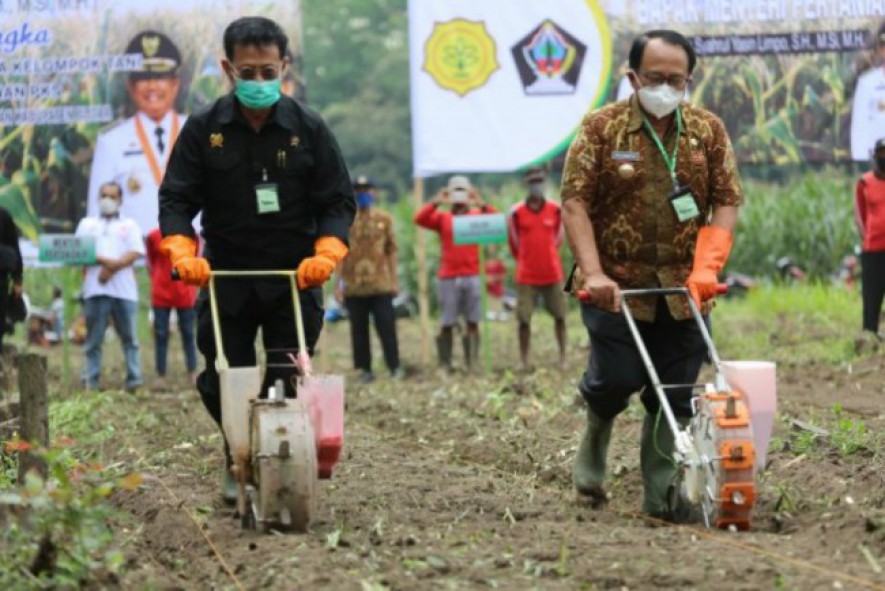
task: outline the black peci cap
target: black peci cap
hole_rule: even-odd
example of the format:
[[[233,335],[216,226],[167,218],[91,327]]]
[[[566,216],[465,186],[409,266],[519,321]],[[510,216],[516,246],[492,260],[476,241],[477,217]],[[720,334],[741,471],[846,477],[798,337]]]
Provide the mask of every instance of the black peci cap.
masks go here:
[[[531,167],[525,171],[524,178],[525,182],[529,183],[534,182],[542,182],[546,179],[546,174],[543,168],[537,167]]]
[[[138,33],[128,44],[126,50],[126,54],[142,54],[142,69],[130,72],[130,76],[134,79],[165,78],[177,77],[181,59],[179,50],[169,37],[162,33],[152,30],[146,30]]]

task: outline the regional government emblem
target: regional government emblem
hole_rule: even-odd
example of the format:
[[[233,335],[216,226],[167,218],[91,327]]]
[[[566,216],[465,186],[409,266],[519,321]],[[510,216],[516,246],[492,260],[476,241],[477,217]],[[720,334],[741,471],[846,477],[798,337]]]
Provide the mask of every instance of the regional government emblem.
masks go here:
[[[469,92],[485,85],[491,76],[499,67],[497,59],[495,42],[486,30],[485,23],[481,21],[470,21],[460,18],[436,24],[425,45],[425,56],[423,68],[441,88],[450,90],[463,97]]]
[[[526,94],[534,95],[571,94],[575,92],[586,52],[587,46],[555,23],[548,19],[537,26],[510,49],[514,59]]]

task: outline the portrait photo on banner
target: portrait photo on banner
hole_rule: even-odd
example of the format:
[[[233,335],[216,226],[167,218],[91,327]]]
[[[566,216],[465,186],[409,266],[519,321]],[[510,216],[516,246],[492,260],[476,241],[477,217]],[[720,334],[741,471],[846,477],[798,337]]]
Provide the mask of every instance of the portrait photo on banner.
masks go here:
[[[36,245],[40,234],[71,234],[85,215],[97,215],[100,184],[113,181],[123,188],[122,214],[135,219],[144,235],[157,225],[157,192],[167,159],[188,116],[231,89],[220,67],[223,28],[243,11],[264,15],[284,23],[290,39],[289,59],[293,66],[283,88],[298,98],[305,97],[302,75],[301,7],[298,1],[284,3],[242,2],[235,8],[225,5],[209,11],[200,0],[158,0],[154,2],[95,0],[60,4],[50,11],[11,3],[3,18],[4,39],[16,39],[16,45],[4,44],[0,56],[0,206],[9,211],[18,227],[26,263],[36,263]]]

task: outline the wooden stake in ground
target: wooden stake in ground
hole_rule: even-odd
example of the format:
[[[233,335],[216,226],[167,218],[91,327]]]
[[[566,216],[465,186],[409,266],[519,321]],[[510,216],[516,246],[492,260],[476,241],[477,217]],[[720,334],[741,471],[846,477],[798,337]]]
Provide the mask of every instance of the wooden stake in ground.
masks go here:
[[[430,364],[430,330],[428,284],[426,257],[426,239],[425,232],[419,230],[416,234],[416,259],[418,286],[419,293],[418,297],[421,334],[421,355],[422,365]],[[415,177],[413,191],[416,211],[424,205],[424,183],[422,178]]]
[[[16,365],[18,372],[18,383],[20,395],[21,425],[21,438],[34,446],[47,447],[49,442],[47,365],[46,356],[30,353],[16,356]],[[30,452],[20,452],[18,477],[21,484],[25,476],[30,469],[36,469],[42,476],[46,477],[46,467],[44,461]]]

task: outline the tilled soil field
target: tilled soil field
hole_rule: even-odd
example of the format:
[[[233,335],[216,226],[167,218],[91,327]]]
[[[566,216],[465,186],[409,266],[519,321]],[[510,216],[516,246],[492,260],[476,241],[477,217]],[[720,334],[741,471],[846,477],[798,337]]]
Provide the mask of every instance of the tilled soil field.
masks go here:
[[[144,484],[134,493],[118,493],[114,500],[129,517],[118,529],[127,557],[127,573],[119,585],[125,589],[339,589],[343,590],[506,589],[724,589],[885,589],[885,474],[880,446],[885,425],[885,354],[866,356],[851,366],[779,367],[779,413],[751,533],[710,531],[697,526],[654,526],[638,516],[642,493],[637,458],[642,411],[637,402],[618,419],[609,460],[611,503],[601,511],[577,504],[570,482],[571,463],[584,425],[584,410],[575,399],[575,385],[587,356],[586,336],[574,314],[568,370],[555,369],[551,325],[543,318],[536,321],[535,371],[516,373],[515,327],[510,323],[494,325],[490,374],[441,376],[432,368],[421,369],[417,322],[402,321],[400,342],[409,376],[400,382],[382,376],[367,386],[347,385],[346,453],[332,480],[321,482],[319,516],[307,534],[262,534],[241,530],[232,510],[219,501],[220,437],[196,395],[181,380],[174,392],[113,395],[116,404],[95,420],[114,422],[116,435],[103,452],[105,464],[120,462],[144,474]],[[348,326],[339,324],[327,328],[318,363],[328,371],[350,374]]]

